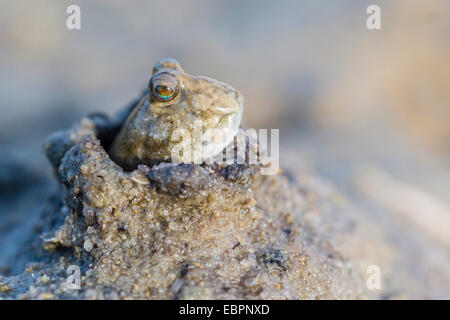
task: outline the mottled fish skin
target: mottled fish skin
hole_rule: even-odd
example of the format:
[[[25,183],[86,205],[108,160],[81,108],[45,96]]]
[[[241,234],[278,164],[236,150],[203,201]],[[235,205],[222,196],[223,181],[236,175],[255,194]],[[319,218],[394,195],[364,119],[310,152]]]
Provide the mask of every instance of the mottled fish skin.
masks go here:
[[[174,139],[174,132],[187,133],[191,139],[191,146],[199,142],[202,146],[202,151],[200,155],[194,152],[190,162],[199,163],[218,154],[230,143],[238,131],[243,111],[243,98],[241,94],[229,85],[204,76],[193,76],[185,73],[177,61],[172,59],[162,59],[155,64],[149,84],[149,92],[140,101],[131,113],[112,144],[109,152],[113,160],[129,171],[141,164],[153,165],[162,162],[173,162],[172,151],[180,143],[180,139]],[[216,139],[205,139],[205,134],[208,130],[224,138]]]

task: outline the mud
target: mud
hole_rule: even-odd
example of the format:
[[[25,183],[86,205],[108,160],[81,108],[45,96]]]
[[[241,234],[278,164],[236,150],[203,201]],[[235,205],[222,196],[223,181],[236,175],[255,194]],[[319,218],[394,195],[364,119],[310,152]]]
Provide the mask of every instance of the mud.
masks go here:
[[[272,176],[259,175],[258,165],[248,166],[240,164],[183,164],[161,163],[152,167],[141,165],[134,171],[126,171],[111,160],[107,152],[108,136],[113,135],[118,124],[104,116],[97,115],[83,119],[69,130],[52,135],[45,144],[46,152],[61,185],[61,198],[54,197],[43,211],[40,241],[36,242],[36,259],[39,263],[29,265],[24,273],[17,276],[0,278],[4,298],[148,299],[342,299],[366,297],[364,282],[340,247],[339,233],[349,229],[336,228],[333,219],[323,221],[326,225],[318,228],[308,219],[323,215],[315,201],[322,201],[315,190],[300,183],[301,179],[280,173]],[[342,224],[352,225],[344,216],[334,217]],[[77,283],[71,275],[80,279],[78,288],[73,288]],[[49,220],[53,220],[53,227],[49,227]]]

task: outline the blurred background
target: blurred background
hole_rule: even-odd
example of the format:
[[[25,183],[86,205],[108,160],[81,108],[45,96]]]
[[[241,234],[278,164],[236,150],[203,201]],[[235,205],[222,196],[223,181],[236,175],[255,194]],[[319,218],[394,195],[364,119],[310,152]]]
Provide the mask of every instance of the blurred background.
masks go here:
[[[5,274],[22,272],[11,267],[22,238],[32,227],[43,202],[54,188],[51,169],[42,152],[42,140],[55,130],[65,129],[87,113],[101,111],[112,114],[133,100],[147,84],[154,62],[163,57],[177,58],[188,73],[213,77],[237,88],[245,96],[244,127],[280,129],[280,163],[286,172],[312,172],[327,181],[352,204],[360,216],[380,226],[384,237],[398,251],[389,257],[389,269],[405,280],[399,285],[413,297],[450,298],[450,170],[450,2],[445,0],[349,1],[239,1],[235,0],[221,1],[42,1],[3,0],[0,15],[0,228],[0,266]],[[371,3],[381,6],[381,30],[369,31],[366,26],[366,9]],[[66,7],[75,3],[81,7],[81,30],[68,30]]]

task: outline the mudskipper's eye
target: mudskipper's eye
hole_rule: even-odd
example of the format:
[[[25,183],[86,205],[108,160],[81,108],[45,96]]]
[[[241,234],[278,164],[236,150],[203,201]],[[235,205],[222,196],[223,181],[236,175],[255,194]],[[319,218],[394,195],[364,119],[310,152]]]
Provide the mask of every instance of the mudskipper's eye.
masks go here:
[[[163,102],[167,102],[172,100],[179,95],[180,87],[178,81],[175,75],[165,72],[155,73],[150,82],[150,87],[152,98],[158,101]]]
[[[175,91],[174,90],[174,89],[168,86],[162,85],[157,85],[154,89],[155,92],[158,96],[160,98],[165,101],[166,101],[170,100],[173,96]]]

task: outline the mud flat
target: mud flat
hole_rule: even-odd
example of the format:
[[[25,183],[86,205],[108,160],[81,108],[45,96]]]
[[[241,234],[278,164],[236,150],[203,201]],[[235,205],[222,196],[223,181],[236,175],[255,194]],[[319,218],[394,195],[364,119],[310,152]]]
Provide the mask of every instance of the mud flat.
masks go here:
[[[52,135],[46,142],[46,152],[61,186],[61,191],[49,200],[29,250],[34,250],[34,263],[30,263],[23,274],[0,278],[2,298],[49,299],[65,298],[90,299],[235,299],[343,299],[367,297],[365,281],[359,273],[354,271],[341,236],[352,232],[354,224],[338,200],[322,181],[280,172],[270,176],[260,175],[258,166],[205,164],[199,165],[162,163],[151,168],[142,164],[134,171],[126,171],[111,160],[106,150],[121,124],[120,117],[109,119],[101,114],[81,120],[69,130]]]

